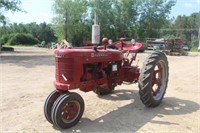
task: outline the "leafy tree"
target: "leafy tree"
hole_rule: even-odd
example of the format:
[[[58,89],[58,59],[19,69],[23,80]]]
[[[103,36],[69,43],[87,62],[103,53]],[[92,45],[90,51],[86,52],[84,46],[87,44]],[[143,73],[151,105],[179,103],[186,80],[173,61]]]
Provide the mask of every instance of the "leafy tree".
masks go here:
[[[50,24],[48,25],[44,22],[45,23],[41,23],[39,26],[38,36],[37,37],[39,40],[47,42],[47,43],[52,41],[56,41],[58,39],[54,36],[54,32],[53,29],[52,29]]]
[[[41,29],[39,25],[35,22],[31,22],[33,23],[26,24],[26,26],[25,26],[28,34],[29,32],[34,38],[38,38],[40,41],[39,37],[40,29]],[[41,41],[42,41],[42,40],[41,39]]]
[[[54,24],[56,33],[56,36],[60,39],[66,39],[71,42],[77,44],[85,39],[91,39],[91,28],[93,23],[94,13],[96,12],[98,17],[98,21],[100,25],[101,31],[101,38],[106,37],[116,40],[121,37],[133,37],[139,40],[143,40],[147,37],[159,37],[160,33],[160,29],[164,26],[168,24],[168,14],[170,13],[171,7],[175,5],[175,0],[145,0],[147,1],[139,0],[134,0],[136,1],[130,0],[55,0],[54,6],[54,10],[57,15],[54,20]]]
[[[55,3],[53,7],[54,11],[57,15],[54,19],[53,21],[55,25],[55,28],[54,26],[56,36],[61,40],[62,39],[66,39],[66,40],[78,45],[80,42],[81,39],[82,41],[86,32],[84,32],[85,30],[85,25],[84,20],[85,22],[85,16],[83,15],[87,13],[87,0],[55,0]]]
[[[6,18],[3,13],[4,13],[4,12],[9,10],[14,12],[18,11],[22,11],[20,7],[18,6],[21,4],[21,0],[1,0],[0,3],[0,24],[1,24],[5,25],[6,23]]]
[[[181,16],[181,15],[178,16],[173,24],[173,28],[176,29],[175,32],[175,36],[180,37],[185,40],[186,43],[191,44],[192,42],[193,41],[198,38],[198,31],[200,24],[200,12],[198,13],[194,13],[189,16],[184,16],[186,15]]]
[[[160,34],[159,33],[160,30],[163,26],[165,24],[168,22],[167,19],[171,9],[175,4],[175,0],[167,0],[169,1],[163,0],[144,0],[140,6],[140,12],[139,25],[138,29],[139,35],[140,38],[144,38],[148,37],[153,38],[159,37]]]
[[[25,34],[30,35],[37,40],[41,41],[39,42],[45,41],[47,43],[54,41],[57,41],[57,39],[54,35],[54,31],[53,30],[52,25],[44,23],[39,24],[39,25],[36,23],[25,24],[19,23],[21,24],[14,23],[9,25],[1,27],[0,30],[0,40],[3,44],[8,43],[11,38],[12,38],[11,35],[21,33]],[[27,44],[29,44],[28,42]]]
[[[112,3],[113,5],[112,0],[91,0],[90,3],[90,5],[91,9],[92,9],[90,14],[91,18],[90,17],[91,23],[91,28],[92,26],[95,12],[96,12],[98,19],[98,24],[100,25],[101,33],[100,32],[101,38],[106,37],[110,37],[115,36],[115,32],[114,31],[116,27],[116,25],[114,25],[115,19]],[[90,34],[91,36],[91,33]]]
[[[129,0],[125,0],[117,1],[117,0],[113,2],[115,14],[115,22],[116,28],[117,34],[118,32],[117,38],[124,37],[131,37],[138,38],[137,31],[137,21],[139,17],[138,11],[139,13],[139,7],[141,3],[141,0],[134,0],[136,1]]]
[[[15,33],[17,34],[13,34],[10,39],[9,38],[8,44],[16,45],[21,44],[26,44],[27,46],[27,44],[31,45],[36,44],[40,41],[38,40],[31,35],[29,34],[19,33]]]

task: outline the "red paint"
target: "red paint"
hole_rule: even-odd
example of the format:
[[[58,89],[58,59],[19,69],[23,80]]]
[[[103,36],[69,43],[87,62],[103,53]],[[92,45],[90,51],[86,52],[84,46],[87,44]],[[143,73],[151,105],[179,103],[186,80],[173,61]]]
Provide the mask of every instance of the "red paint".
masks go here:
[[[56,71],[54,85],[57,90],[67,91],[70,90],[79,88],[81,90],[86,92],[93,90],[97,86],[102,86],[106,85],[109,86],[113,84],[116,85],[120,84],[124,81],[132,83],[133,82],[137,82],[139,75],[139,70],[137,66],[132,66],[132,63],[135,59],[136,55],[129,59],[123,55],[123,51],[119,50],[108,49],[100,49],[92,47],[86,47],[88,48],[81,47],[83,48],[75,48],[55,50],[55,61]],[[131,49],[137,50],[141,47],[139,43],[139,45],[133,46]],[[130,50],[126,45],[122,48]]]
[[[65,107],[64,105],[64,109],[63,107],[61,115],[63,119],[69,121],[74,119],[74,117],[75,119],[77,115],[79,110],[79,106],[74,102],[73,101],[68,103],[67,103]]]
[[[160,90],[161,84],[162,86],[162,81],[163,77],[162,70],[163,69],[161,65],[158,63],[157,66],[158,69],[156,70],[154,70],[153,76],[152,81],[153,79],[152,86],[152,93],[155,97],[157,95]]]

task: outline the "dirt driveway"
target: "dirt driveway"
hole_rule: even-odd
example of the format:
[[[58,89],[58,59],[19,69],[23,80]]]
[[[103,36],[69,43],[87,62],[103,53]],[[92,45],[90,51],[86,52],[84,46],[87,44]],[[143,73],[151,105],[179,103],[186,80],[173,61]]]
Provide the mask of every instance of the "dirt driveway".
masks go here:
[[[77,90],[82,96],[85,102],[85,109],[84,114],[80,122],[75,126],[66,130],[60,130],[48,123],[44,118],[43,109],[44,102],[49,93],[54,90],[53,86],[54,74],[54,58],[52,50],[40,48],[15,48],[15,52],[3,53],[0,54],[0,79],[0,119],[0,132],[24,132],[28,133],[33,132],[59,132],[66,133],[70,132],[93,133],[98,132],[103,133],[107,132],[118,133],[132,133],[136,132],[143,133],[145,132],[150,133],[173,133],[200,133],[200,56],[197,52],[195,55],[185,56],[168,56],[170,71],[169,83],[167,91],[162,103],[159,107],[153,108],[146,108],[139,99],[137,84],[133,85],[124,85],[116,87],[116,89],[111,95],[103,96],[100,98],[92,92],[84,93]],[[148,53],[141,53],[138,55],[139,63],[140,68],[144,60]]]

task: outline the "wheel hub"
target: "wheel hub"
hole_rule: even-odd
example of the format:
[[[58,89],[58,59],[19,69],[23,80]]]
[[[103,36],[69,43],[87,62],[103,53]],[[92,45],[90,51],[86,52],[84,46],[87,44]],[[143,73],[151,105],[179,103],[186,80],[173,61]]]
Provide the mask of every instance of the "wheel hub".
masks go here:
[[[72,121],[76,119],[80,111],[80,104],[76,101],[71,101],[65,105],[62,110],[61,116],[62,120],[66,123],[70,123]]]
[[[153,73],[152,82],[152,93],[155,99],[160,99],[160,98],[164,92],[165,88],[166,75],[164,70],[166,69],[164,68],[165,66],[163,61],[159,61],[156,65]]]

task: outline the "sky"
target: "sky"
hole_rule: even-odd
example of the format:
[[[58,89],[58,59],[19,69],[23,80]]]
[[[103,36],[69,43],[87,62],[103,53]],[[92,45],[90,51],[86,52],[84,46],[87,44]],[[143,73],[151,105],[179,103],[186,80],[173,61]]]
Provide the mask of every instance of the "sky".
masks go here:
[[[22,4],[20,6],[22,9],[26,11],[26,13],[20,12],[16,12],[14,13],[10,12],[6,12],[5,15],[8,19],[10,24],[11,23],[29,23],[34,22],[38,23],[38,24],[43,22],[50,23],[53,17],[52,4],[53,6],[54,0],[22,0]],[[175,17],[176,17],[179,15],[184,15],[189,16],[193,13],[196,12],[200,12],[200,0],[177,0],[176,5],[173,7],[172,8],[170,16],[170,18]]]

